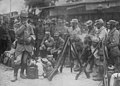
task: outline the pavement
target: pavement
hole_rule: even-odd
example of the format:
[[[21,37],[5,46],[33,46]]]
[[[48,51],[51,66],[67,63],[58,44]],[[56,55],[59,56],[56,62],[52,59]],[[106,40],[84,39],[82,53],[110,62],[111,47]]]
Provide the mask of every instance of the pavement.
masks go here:
[[[101,83],[97,81],[93,81],[92,78],[88,79],[86,77],[84,73],[83,73],[79,76],[78,80],[75,80],[75,75],[78,74],[74,72],[72,73],[70,72],[70,68],[65,68],[63,69],[63,73],[59,73],[54,77],[52,81],[48,81],[48,80],[44,78],[34,79],[21,79],[18,75],[18,81],[14,82],[9,81],[13,78],[13,71],[12,69],[1,64],[0,65],[0,86],[97,86]]]

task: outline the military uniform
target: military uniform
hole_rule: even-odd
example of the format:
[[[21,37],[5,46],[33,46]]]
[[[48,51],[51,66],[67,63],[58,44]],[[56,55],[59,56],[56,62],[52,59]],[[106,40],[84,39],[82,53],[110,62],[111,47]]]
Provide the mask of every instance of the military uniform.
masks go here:
[[[31,56],[33,52],[33,47],[32,43],[35,39],[35,37],[33,29],[31,26],[32,25],[26,24],[21,23],[19,28],[16,28],[15,31],[17,39],[17,45],[15,51],[15,59],[14,64],[15,62],[14,72],[15,80],[12,81],[18,80],[17,79],[18,70],[20,67],[21,65],[21,73],[20,74],[21,78],[23,78],[24,72],[25,68],[26,70],[27,64],[27,59],[29,54]],[[25,51],[28,53],[24,53],[24,57],[23,54],[24,50]]]
[[[36,54],[38,57],[39,53],[39,48],[42,41],[44,37],[45,33],[45,29],[44,29],[42,24],[41,23],[43,22],[39,22],[36,28]]]
[[[51,51],[52,54],[53,52],[53,56],[55,59],[55,60],[59,59],[57,57],[58,55],[61,51],[63,47],[64,43],[64,39],[63,39],[60,37],[59,36],[57,40],[55,40],[54,47]]]
[[[51,50],[54,46],[54,38],[50,36],[50,32],[49,35],[48,39],[46,36],[43,38],[42,44],[41,42],[41,47],[40,48],[42,57],[46,57],[48,54],[52,54],[50,52]]]
[[[72,25],[73,26],[68,29],[68,32],[70,36],[70,38],[74,46],[76,47],[80,46],[77,44],[77,40],[79,43],[81,41],[79,36],[82,34],[81,31],[81,30],[78,25],[78,20],[76,19],[72,19],[71,23]],[[77,60],[76,59],[75,57],[74,64],[74,71],[78,71],[79,69],[79,65]],[[73,50],[71,47],[70,48]],[[80,41],[79,42],[79,40],[80,40]],[[68,49],[69,49],[69,48],[68,47]]]
[[[94,77],[94,80],[102,80],[103,76],[103,59],[104,61],[103,56],[103,49],[102,42],[104,42],[108,34],[107,29],[103,26],[104,22],[102,19],[99,19],[99,21],[98,19],[96,23],[98,24],[98,29],[99,27],[97,34],[95,38],[97,41],[97,43],[96,44],[100,41],[101,41],[98,48],[94,54],[96,67],[97,68],[99,72],[97,73],[97,77]],[[96,45],[95,45],[91,47],[92,52],[95,50],[96,46]]]
[[[56,25],[55,32],[56,34],[56,32],[59,33],[60,33],[60,38],[61,36],[64,40],[65,39],[64,35],[68,33],[68,27],[64,25]]]
[[[120,56],[120,52],[118,47],[119,41],[119,31],[115,28],[111,30],[108,35],[108,45],[107,43],[108,46],[109,54],[108,54],[111,59],[113,66],[116,62],[117,60],[117,56],[118,58]]]

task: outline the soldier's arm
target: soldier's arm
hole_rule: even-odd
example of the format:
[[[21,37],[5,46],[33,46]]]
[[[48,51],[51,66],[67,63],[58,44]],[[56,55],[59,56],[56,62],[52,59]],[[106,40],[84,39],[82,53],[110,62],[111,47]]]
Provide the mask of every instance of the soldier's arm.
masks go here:
[[[110,46],[113,47],[117,46],[119,43],[119,32],[117,31],[116,30],[113,36],[112,42],[111,42]]]
[[[15,33],[18,35],[22,33],[26,27],[25,27],[23,24],[20,28],[16,29]]]
[[[105,32],[102,31],[99,35],[98,37],[101,41],[103,39],[105,35],[104,36]]]
[[[64,44],[65,40],[64,42],[64,39],[61,38],[59,49],[60,50],[63,48]]]
[[[36,39],[34,31],[32,27],[30,27],[31,29],[31,35],[30,35],[34,41]]]
[[[46,38],[44,37],[41,43],[41,45],[43,45]]]
[[[78,34],[81,35],[81,33],[82,35],[81,30],[79,27]]]

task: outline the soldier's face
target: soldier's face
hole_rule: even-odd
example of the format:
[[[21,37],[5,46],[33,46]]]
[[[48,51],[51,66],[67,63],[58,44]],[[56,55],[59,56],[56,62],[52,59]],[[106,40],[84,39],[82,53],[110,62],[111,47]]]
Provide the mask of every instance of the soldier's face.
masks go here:
[[[99,30],[103,25],[102,24],[97,24],[96,26]]]
[[[111,24],[110,25],[110,30],[114,29],[114,27],[117,27],[115,25]]]
[[[107,28],[110,29],[110,24],[107,24]]]
[[[49,36],[49,34],[44,35],[48,38]]]
[[[92,25],[88,26],[88,29],[91,30],[92,29]]]
[[[24,22],[28,19],[24,17],[21,17],[21,21]]]
[[[74,22],[72,23],[71,24],[72,27],[76,27],[77,25],[78,24]]]
[[[59,37],[60,36],[55,36],[54,38],[56,41]]]
[[[45,28],[48,28],[50,26],[47,24],[46,23]]]

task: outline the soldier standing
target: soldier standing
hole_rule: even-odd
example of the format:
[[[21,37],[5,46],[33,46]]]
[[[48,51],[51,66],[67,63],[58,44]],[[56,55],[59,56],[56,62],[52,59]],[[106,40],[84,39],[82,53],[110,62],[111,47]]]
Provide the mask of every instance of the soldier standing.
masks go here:
[[[80,40],[79,35],[81,35],[81,30],[78,25],[78,19],[72,19],[71,24],[71,26],[68,30],[69,35],[70,33],[70,38],[74,46],[75,46],[76,38],[78,40],[79,38]],[[74,71],[78,71],[79,69],[78,61],[76,59],[74,62],[75,66],[74,64]]]
[[[117,68],[118,67],[120,62],[119,61],[120,55],[120,51],[118,46],[119,44],[119,32],[116,28],[117,22],[115,20],[111,20],[107,23],[108,25],[108,29],[110,30],[108,34],[107,45],[109,54],[108,54],[111,60],[110,63],[111,64],[116,67],[114,68]]]
[[[33,52],[33,47],[32,43],[35,39],[35,37],[33,29],[31,26],[31,25],[28,24],[27,19],[28,15],[26,11],[22,11],[20,17],[21,15],[21,20],[20,27],[16,28],[15,32],[16,34],[17,40],[17,44],[15,52],[15,56],[14,65],[15,63],[14,68],[14,79],[10,81],[15,82],[17,80],[18,72],[19,68],[21,67],[20,77],[24,79],[27,77],[24,75],[24,69],[25,71],[27,67],[27,63],[28,55],[29,55],[31,56]]]
[[[99,48],[97,50],[94,55],[95,57],[95,63],[97,66],[99,71],[98,72],[96,76],[96,78],[95,76],[93,80],[102,80],[103,76],[103,54],[102,49],[103,45],[102,47],[102,40],[103,42],[106,38],[108,34],[107,30],[104,26],[104,21],[102,19],[98,19],[97,21],[96,19],[96,26],[98,30],[97,35],[98,36],[96,36],[99,41],[101,41]],[[92,52],[94,50],[92,47]]]
[[[64,40],[66,38],[64,37],[65,35],[66,34],[68,33],[68,28],[65,24],[65,21],[61,19],[58,19],[58,22],[55,29],[55,32],[60,33],[60,38],[61,36]]]
[[[43,21],[39,19],[38,22],[36,29],[36,56],[40,55],[39,54],[39,48],[41,44],[45,34],[45,30],[43,26]]]
[[[119,71],[120,73],[119,69],[120,63],[119,57],[120,59],[120,51],[118,47],[119,43],[119,32],[116,28],[116,25],[119,23],[117,21],[113,20],[109,20],[109,22],[107,24],[109,30],[110,30],[108,34],[108,38],[107,43],[108,47],[107,45],[108,49],[109,53],[108,51],[109,55],[108,53],[110,59],[111,59],[109,63],[113,65],[113,68],[115,68],[115,72],[116,72],[118,73],[113,73],[111,76],[110,82],[110,86],[119,86],[119,82],[118,81],[120,80],[118,80],[120,76],[120,75]]]

